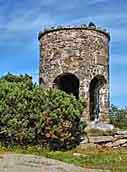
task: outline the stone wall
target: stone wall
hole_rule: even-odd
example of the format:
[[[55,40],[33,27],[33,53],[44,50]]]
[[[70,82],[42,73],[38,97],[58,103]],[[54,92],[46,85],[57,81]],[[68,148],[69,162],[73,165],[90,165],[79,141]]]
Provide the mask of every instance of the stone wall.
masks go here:
[[[80,83],[80,95],[86,98],[87,108],[84,112],[84,118],[88,120],[90,119],[90,86],[91,80],[95,77],[103,77],[106,81],[103,85],[100,90],[99,102],[100,106],[100,117],[108,113],[109,107],[109,42],[110,38],[109,34],[105,31],[95,27],[90,27],[75,27],[53,28],[39,33],[40,49],[40,78],[41,84],[44,84],[49,87],[52,87],[54,81],[57,76],[63,73],[71,73],[75,75],[79,79]]]

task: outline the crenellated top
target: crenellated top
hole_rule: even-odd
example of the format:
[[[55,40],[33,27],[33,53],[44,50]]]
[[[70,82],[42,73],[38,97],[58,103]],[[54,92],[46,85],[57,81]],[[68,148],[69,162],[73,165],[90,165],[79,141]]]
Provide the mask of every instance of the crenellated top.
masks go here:
[[[42,36],[48,33],[56,31],[65,30],[70,30],[72,29],[79,30],[83,29],[88,30],[94,30],[98,32],[100,32],[106,35],[110,41],[110,33],[105,29],[101,27],[97,27],[94,23],[90,22],[89,25],[84,24],[77,26],[78,25],[74,26],[76,25],[62,26],[58,25],[56,26],[48,27],[43,29],[43,31],[40,31],[38,35],[38,40],[40,40]]]

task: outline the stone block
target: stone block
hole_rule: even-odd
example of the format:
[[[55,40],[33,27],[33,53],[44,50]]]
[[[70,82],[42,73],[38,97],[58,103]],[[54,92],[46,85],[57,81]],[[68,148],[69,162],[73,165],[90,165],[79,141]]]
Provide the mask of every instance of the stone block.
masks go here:
[[[89,141],[90,143],[101,144],[109,142],[112,142],[113,138],[112,136],[97,136],[95,137],[89,137]]]
[[[118,140],[114,142],[113,143],[113,147],[120,146],[126,143],[127,143],[127,139],[121,139],[119,140]]]

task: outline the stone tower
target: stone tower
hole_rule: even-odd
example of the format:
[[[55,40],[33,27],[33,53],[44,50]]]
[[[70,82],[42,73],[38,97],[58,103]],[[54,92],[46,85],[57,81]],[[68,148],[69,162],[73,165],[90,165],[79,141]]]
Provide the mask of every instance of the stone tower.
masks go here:
[[[39,33],[38,38],[40,42],[40,81],[39,79],[40,84],[44,84],[48,87],[56,87],[70,94],[71,92],[78,99],[79,96],[83,96],[86,101],[87,107],[84,111],[83,117],[88,121],[90,120],[101,119],[107,116],[109,109],[109,43],[110,37],[109,33],[105,30],[97,27],[93,24],[90,23],[89,26],[83,25],[76,27],[74,26],[70,27],[53,27],[49,29]]]

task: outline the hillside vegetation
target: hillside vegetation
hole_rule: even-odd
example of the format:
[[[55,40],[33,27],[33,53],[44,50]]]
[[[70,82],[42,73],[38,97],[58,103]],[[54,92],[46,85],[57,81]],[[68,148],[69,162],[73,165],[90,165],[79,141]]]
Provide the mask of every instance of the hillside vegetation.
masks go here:
[[[121,108],[115,107],[117,106],[112,105],[111,108],[110,120],[113,125],[118,128],[122,129],[127,130],[127,107]]]

